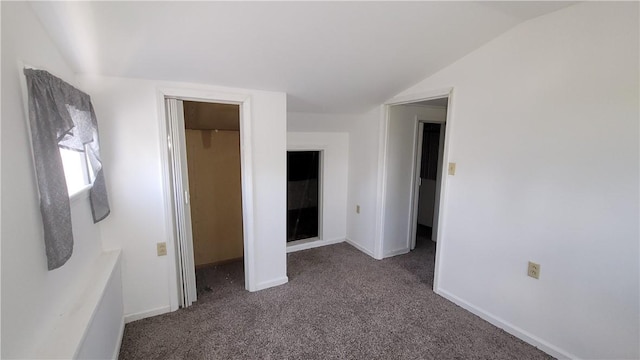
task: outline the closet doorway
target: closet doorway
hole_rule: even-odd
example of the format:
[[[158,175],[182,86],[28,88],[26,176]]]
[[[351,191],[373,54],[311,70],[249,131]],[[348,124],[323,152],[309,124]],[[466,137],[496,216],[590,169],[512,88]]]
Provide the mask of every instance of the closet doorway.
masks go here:
[[[167,138],[167,166],[163,169],[166,194],[171,201],[166,208],[167,216],[171,217],[170,229],[173,235],[167,245],[167,254],[175,257],[175,262],[170,262],[170,268],[175,269],[176,283],[172,283],[171,310],[190,306],[200,296],[216,290],[219,281],[230,281],[252,292],[255,288],[253,281],[253,225],[251,133],[250,99],[243,95],[202,93],[197,91],[186,92],[173,89],[162,89],[160,93],[164,98],[166,131],[162,136]]]
[[[193,240],[194,263],[196,272],[196,284],[199,295],[211,291],[222,278],[229,278],[232,271],[235,277],[242,279],[243,239],[240,152],[240,130],[239,126],[240,112],[240,105],[184,101],[185,136],[190,200],[191,223]]]

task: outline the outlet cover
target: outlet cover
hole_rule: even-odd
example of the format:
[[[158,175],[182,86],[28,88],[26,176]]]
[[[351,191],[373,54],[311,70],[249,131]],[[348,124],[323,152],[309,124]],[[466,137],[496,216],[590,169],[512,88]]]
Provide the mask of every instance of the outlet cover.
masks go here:
[[[167,255],[167,253],[166,242],[160,242],[162,243],[157,243],[157,256],[163,256]]]
[[[456,168],[456,163],[451,162],[451,163],[448,164],[448,174],[453,176],[454,174],[455,176]]]
[[[540,265],[536,263],[529,261],[528,264],[528,273],[527,271],[528,276],[537,279],[539,279],[540,271]]]

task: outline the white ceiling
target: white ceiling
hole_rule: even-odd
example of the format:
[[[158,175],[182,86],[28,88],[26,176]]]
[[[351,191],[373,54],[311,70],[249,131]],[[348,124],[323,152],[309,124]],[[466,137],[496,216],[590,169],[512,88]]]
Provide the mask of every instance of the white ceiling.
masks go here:
[[[348,113],[365,111],[418,82],[521,22],[569,6],[569,2],[185,2],[93,2],[35,2],[32,7],[71,66],[79,73],[191,82],[287,92],[289,111],[331,113]]]

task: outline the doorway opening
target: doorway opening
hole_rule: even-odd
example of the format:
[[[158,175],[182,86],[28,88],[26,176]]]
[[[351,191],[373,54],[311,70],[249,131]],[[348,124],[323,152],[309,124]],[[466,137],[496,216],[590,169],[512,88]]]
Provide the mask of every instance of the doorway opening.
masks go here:
[[[241,285],[243,276],[243,236],[240,143],[240,106],[235,104],[226,104],[190,101],[183,101],[189,194],[190,194],[190,209],[197,294],[200,296],[212,291],[222,282],[232,278]]]
[[[379,245],[377,256],[384,258],[405,254],[399,261],[407,262],[407,267],[425,283],[437,288],[437,255],[441,246],[440,241],[442,237],[438,227],[442,223],[440,208],[444,201],[442,196],[446,178],[443,173],[447,159],[445,141],[445,136],[449,127],[448,112],[449,92],[440,95],[396,103],[386,104],[386,115],[383,130],[381,160],[381,173],[382,193],[380,217]]]
[[[412,197],[411,240],[410,249],[424,266],[416,268],[420,276],[425,278],[425,281],[433,285],[436,257],[441,190],[446,120],[448,98],[443,98],[415,103],[410,105],[428,107],[433,110],[445,112],[435,121],[431,120],[418,120],[415,142],[416,146],[414,168],[415,179]]]
[[[195,90],[161,89],[159,94],[165,107],[164,128],[161,136],[167,140],[166,162],[163,171],[166,197],[171,200],[164,209],[170,220],[168,231],[172,232],[167,245],[167,255],[176,257],[174,262],[169,262],[171,270],[175,270],[175,282],[171,282],[170,310],[191,306],[199,296],[215,290],[215,281],[222,279],[230,280],[250,291],[255,290],[253,264],[254,258],[252,225],[253,221],[251,139],[250,99],[244,95],[226,94],[213,94]],[[222,275],[216,275],[214,281],[208,281],[209,276],[195,275],[205,269],[233,264],[234,269]]]
[[[419,125],[418,147],[416,163],[416,171],[417,176],[416,183],[417,187],[414,193],[414,213],[415,219],[413,225],[411,247],[412,255],[417,258],[420,265],[415,267],[419,277],[424,277],[424,281],[433,285],[437,244],[438,211],[439,207],[441,170],[445,124],[422,122]]]
[[[417,223],[416,235],[412,245],[412,250],[419,246],[424,246],[424,243],[429,240],[435,242],[437,238],[436,201],[439,197],[437,193],[437,183],[440,173],[438,165],[441,163],[441,139],[444,135],[444,125],[437,123],[423,123],[422,136],[422,142],[420,151],[421,157],[417,173],[419,173],[418,189]]]
[[[319,181],[320,177],[321,151],[287,151],[287,244],[299,240],[317,239],[319,237],[320,207],[319,195],[320,185]]]
[[[440,165],[442,165],[442,146],[444,142],[444,124],[432,123],[422,123],[422,142],[420,152],[420,160],[416,171],[419,175],[417,196],[418,200],[416,224],[417,222],[416,236],[411,248],[415,248],[419,239],[427,239],[437,242],[437,231],[438,201],[440,197],[438,183],[441,174]]]

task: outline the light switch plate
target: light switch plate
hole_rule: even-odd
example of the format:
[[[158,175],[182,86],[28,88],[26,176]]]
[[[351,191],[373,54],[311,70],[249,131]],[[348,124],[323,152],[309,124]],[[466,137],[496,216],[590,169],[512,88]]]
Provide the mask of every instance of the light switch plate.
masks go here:
[[[359,214],[360,212],[360,205],[356,205],[356,213]]]

